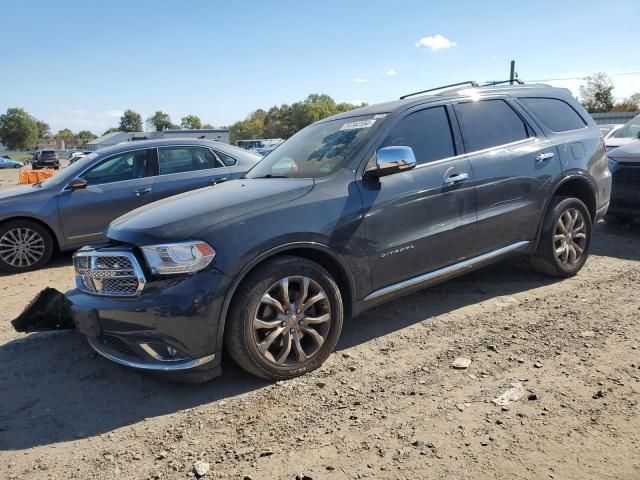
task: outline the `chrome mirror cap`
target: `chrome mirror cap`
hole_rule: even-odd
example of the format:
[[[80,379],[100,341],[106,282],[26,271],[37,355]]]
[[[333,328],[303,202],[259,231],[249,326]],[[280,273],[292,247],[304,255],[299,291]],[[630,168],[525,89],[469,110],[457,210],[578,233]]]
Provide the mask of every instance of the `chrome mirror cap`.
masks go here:
[[[409,170],[415,167],[417,162],[412,148],[407,146],[389,146],[378,149],[376,153],[376,163],[375,167],[367,170],[366,174],[370,175],[377,178]]]

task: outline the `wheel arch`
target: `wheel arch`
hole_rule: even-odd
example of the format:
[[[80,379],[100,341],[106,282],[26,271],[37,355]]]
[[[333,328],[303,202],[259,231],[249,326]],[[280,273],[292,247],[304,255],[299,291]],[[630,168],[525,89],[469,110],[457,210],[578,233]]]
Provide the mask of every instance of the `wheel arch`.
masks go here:
[[[596,222],[597,204],[596,189],[590,180],[584,174],[574,174],[564,177],[556,186],[552,193],[546,201],[544,212],[540,219],[536,236],[535,246],[536,250],[542,231],[542,227],[547,213],[553,197],[562,196],[568,196],[580,199],[586,206],[591,216],[591,222]]]
[[[277,257],[287,255],[305,258],[315,262],[327,269],[337,283],[343,298],[345,319],[351,315],[353,302],[355,297],[355,282],[351,271],[345,260],[338,252],[323,244],[315,242],[294,242],[284,245],[278,246],[259,255],[244,266],[232,281],[223,301],[218,324],[216,349],[219,351],[223,348],[225,326],[231,304],[239,287],[249,274],[265,262]]]
[[[19,216],[8,217],[0,220],[0,226],[12,221],[30,221],[34,223],[38,224],[47,230],[51,234],[54,244],[54,252],[60,251],[60,243],[57,235],[54,229],[46,222],[39,218],[26,215],[17,215]]]

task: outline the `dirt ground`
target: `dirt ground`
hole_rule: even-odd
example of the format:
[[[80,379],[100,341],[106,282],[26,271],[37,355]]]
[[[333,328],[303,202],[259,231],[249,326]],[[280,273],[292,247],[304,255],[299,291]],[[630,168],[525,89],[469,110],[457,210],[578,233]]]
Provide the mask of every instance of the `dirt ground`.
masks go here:
[[[0,478],[33,479],[166,479],[195,477],[194,465],[201,460],[210,466],[204,479],[406,479],[550,478],[563,479],[640,479],[640,225],[617,227],[601,223],[596,227],[590,261],[577,277],[559,282],[531,272],[523,259],[510,260],[376,308],[346,323],[338,349],[320,370],[299,379],[273,384],[255,379],[224,358],[224,376],[206,385],[177,385],[162,382],[110,363],[93,353],[81,336],[71,331],[19,335],[8,324],[35,294],[48,285],[64,290],[73,286],[70,255],[60,255],[47,269],[22,275],[0,276]],[[522,397],[506,406],[495,405],[492,400],[511,389]],[[469,357],[472,365],[460,371],[450,366],[457,357]]]

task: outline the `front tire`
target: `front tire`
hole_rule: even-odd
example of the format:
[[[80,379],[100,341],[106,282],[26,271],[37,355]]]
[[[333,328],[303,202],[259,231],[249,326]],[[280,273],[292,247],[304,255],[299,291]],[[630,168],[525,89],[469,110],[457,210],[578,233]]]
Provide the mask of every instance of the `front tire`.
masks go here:
[[[585,263],[589,255],[592,231],[592,223],[591,216],[586,206],[581,200],[571,197],[554,197],[548,208],[544,221],[537,251],[531,257],[532,266],[539,272],[556,277],[569,277],[578,273]]]
[[[27,220],[13,220],[0,225],[0,271],[11,273],[19,273],[39,269],[49,262],[53,254],[55,246],[53,238],[47,228],[35,222]]]
[[[334,349],[340,336],[343,322],[343,304],[339,288],[329,273],[320,265],[304,258],[289,256],[282,256],[269,261],[252,272],[239,287],[230,308],[229,318],[225,331],[225,344],[234,361],[245,370],[259,377],[271,380],[282,380],[300,376],[321,366]]]

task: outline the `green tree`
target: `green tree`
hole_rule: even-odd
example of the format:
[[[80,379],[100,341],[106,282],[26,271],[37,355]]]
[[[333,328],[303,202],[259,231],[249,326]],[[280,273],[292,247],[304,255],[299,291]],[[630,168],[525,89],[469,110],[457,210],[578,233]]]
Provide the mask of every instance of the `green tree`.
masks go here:
[[[128,109],[123,114],[120,119],[119,130],[126,132],[138,132],[143,130],[143,125],[142,116],[138,113],[132,110]]]
[[[70,129],[66,128],[65,129],[59,130],[57,134],[55,136],[56,138],[67,139],[74,138],[75,136],[73,132]]]
[[[123,131],[118,127],[112,127],[108,129],[103,133],[103,136],[108,134]]]
[[[640,93],[635,93],[622,101],[615,104],[612,109],[613,111],[632,112],[640,111]]]
[[[38,130],[38,138],[47,139],[45,138],[50,138],[51,134],[50,130],[50,126],[46,123],[44,121],[36,120],[36,122]]]
[[[204,124],[202,126],[203,129],[212,129],[216,128],[212,125],[208,123]]]
[[[23,109],[19,108],[8,108],[5,114],[0,115],[0,141],[10,149],[15,150],[27,150],[35,147],[38,139],[38,135],[39,131],[37,121]]]
[[[202,124],[200,119],[198,116],[194,115],[187,115],[187,116],[181,118],[181,127],[184,129],[198,129],[202,128]]]
[[[161,131],[169,129],[173,127],[169,114],[165,113],[161,111],[157,111],[147,119],[147,124],[155,128],[155,131]]]
[[[614,104],[613,94],[612,93],[614,86],[613,82],[607,74],[603,73],[597,73],[583,79],[586,81],[585,85],[580,86],[580,100],[589,113],[601,113],[611,111]]]
[[[81,130],[77,135],[77,137],[80,141],[82,146],[86,145],[87,143],[88,142],[98,137],[90,131],[86,130]]]

